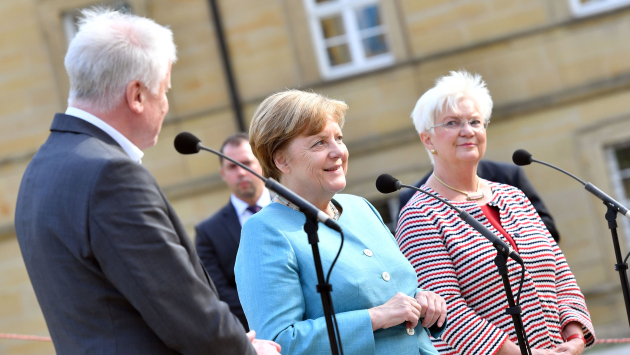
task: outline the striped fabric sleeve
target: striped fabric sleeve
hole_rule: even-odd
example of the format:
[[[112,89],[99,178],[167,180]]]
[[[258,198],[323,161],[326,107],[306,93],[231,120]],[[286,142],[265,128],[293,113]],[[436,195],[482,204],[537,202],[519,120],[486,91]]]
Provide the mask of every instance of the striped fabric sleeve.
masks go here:
[[[592,347],[595,343],[595,334],[589,313],[586,306],[585,299],[578,286],[575,278],[570,269],[562,252],[554,240],[553,245],[556,261],[556,289],[558,301],[558,307],[560,316],[561,330],[569,323],[574,321],[580,323],[586,340],[586,348]]]
[[[557,300],[560,317],[560,329],[564,329],[567,324],[571,322],[577,322],[581,324],[586,342],[586,348],[592,347],[595,343],[595,332],[591,321],[590,314],[587,309],[585,299],[580,289],[574,276],[571,271],[564,255],[540,218],[528,198],[523,195],[528,208],[528,213],[532,213],[538,217],[537,219],[545,232],[551,243],[556,262],[556,272],[555,277]]]
[[[438,293],[444,298],[447,304],[449,324],[442,334],[442,339],[462,355],[496,354],[508,337],[502,330],[478,315],[470,308],[462,297],[455,266],[437,229],[431,222],[431,218],[418,207],[412,207],[408,204],[401,212],[396,238],[401,250],[411,263],[416,271],[420,288]]]

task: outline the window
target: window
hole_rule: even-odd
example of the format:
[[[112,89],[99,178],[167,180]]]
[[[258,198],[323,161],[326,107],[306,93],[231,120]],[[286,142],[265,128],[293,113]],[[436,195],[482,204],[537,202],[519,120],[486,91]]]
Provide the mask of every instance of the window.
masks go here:
[[[68,12],[65,12],[62,16],[64,32],[68,46],[78,31],[78,20],[81,14],[80,9],[76,9]],[[124,1],[113,1],[107,5],[108,7],[123,13],[131,13],[131,6]]]
[[[584,17],[608,11],[622,7],[630,4],[630,0],[569,0],[571,9],[574,15],[578,17]]]
[[[614,193],[613,198],[617,199],[623,206],[630,206],[630,142],[625,143],[612,146],[607,149],[608,160],[610,168],[613,187],[614,187]],[[626,245],[630,245],[630,221],[625,218],[617,218],[618,222],[621,221],[620,227],[623,227],[626,232]]]
[[[332,79],[366,71],[389,65],[394,62],[394,57],[389,47],[387,29],[382,20],[381,8],[378,0],[305,0],[306,8],[321,74],[326,79]]]

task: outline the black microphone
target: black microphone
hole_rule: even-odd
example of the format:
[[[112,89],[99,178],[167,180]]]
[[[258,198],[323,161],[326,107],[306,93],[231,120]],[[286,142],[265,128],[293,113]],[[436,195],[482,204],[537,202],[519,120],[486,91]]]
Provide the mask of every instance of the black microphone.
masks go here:
[[[519,254],[483,225],[468,213],[454,206],[445,200],[425,190],[412,186],[403,184],[396,178],[388,174],[381,174],[376,181],[376,187],[379,192],[386,194],[399,190],[403,187],[413,189],[435,198],[442,202],[457,212],[459,217],[467,223],[474,229],[490,241],[497,250],[505,255],[510,257],[521,265],[523,265],[523,261]]]
[[[266,178],[257,173],[250,168],[218,151],[204,146],[196,136],[188,132],[181,132],[176,137],[174,141],[175,149],[182,154],[194,154],[202,150],[208,151],[215,154],[236,164],[264,181],[267,188],[275,192],[295,205],[304,213],[311,217],[316,218],[330,228],[340,233],[342,232],[341,227],[337,224],[335,220],[306,200],[281,184],[272,178]]]
[[[545,162],[533,158],[531,154],[525,150],[519,149],[513,153],[513,162],[517,165],[522,166],[531,164],[532,161],[550,167],[563,173],[571,177],[584,185],[585,189],[590,192],[606,204],[614,208],[621,214],[630,219],[630,210],[612,198],[590,182],[585,182],[574,175],[560,168]]]

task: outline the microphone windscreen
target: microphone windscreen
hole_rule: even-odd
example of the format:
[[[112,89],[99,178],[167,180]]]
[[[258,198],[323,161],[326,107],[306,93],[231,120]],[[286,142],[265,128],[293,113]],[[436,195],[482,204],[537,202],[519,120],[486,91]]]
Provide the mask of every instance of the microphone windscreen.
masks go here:
[[[181,132],[175,137],[174,144],[176,150],[181,154],[193,154],[197,153],[201,150],[198,145],[201,141],[194,135],[188,132]]]
[[[532,154],[523,149],[517,149],[513,154],[513,155],[512,159],[515,164],[521,166],[528,165],[532,163]]]
[[[400,181],[394,177],[388,174],[381,174],[376,181],[376,187],[378,191],[385,194],[394,192],[399,190],[399,184],[396,184]]]

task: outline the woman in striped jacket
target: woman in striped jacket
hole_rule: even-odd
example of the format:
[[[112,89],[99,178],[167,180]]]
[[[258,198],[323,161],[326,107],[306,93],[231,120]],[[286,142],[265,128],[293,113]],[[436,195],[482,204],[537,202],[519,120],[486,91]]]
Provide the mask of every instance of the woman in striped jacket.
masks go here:
[[[513,187],[480,179],[476,174],[477,166],[486,149],[486,131],[492,108],[491,97],[481,77],[460,71],[438,79],[435,86],[420,98],[412,114],[413,121],[434,165],[434,172],[423,188],[448,200],[471,215],[520,253],[526,268],[521,300],[523,322],[533,354],[581,354],[584,348],[594,343],[595,335],[585,301],[562,253],[529,201],[521,191]],[[508,306],[502,282],[493,260],[497,253],[492,244],[463,221],[441,201],[417,192],[401,212],[395,236],[401,250],[415,268],[420,287],[439,293],[447,302],[449,325],[440,338],[433,341],[440,354],[520,354],[512,319],[505,311]],[[514,295],[518,292],[521,268],[515,261],[508,260],[509,276]]]

